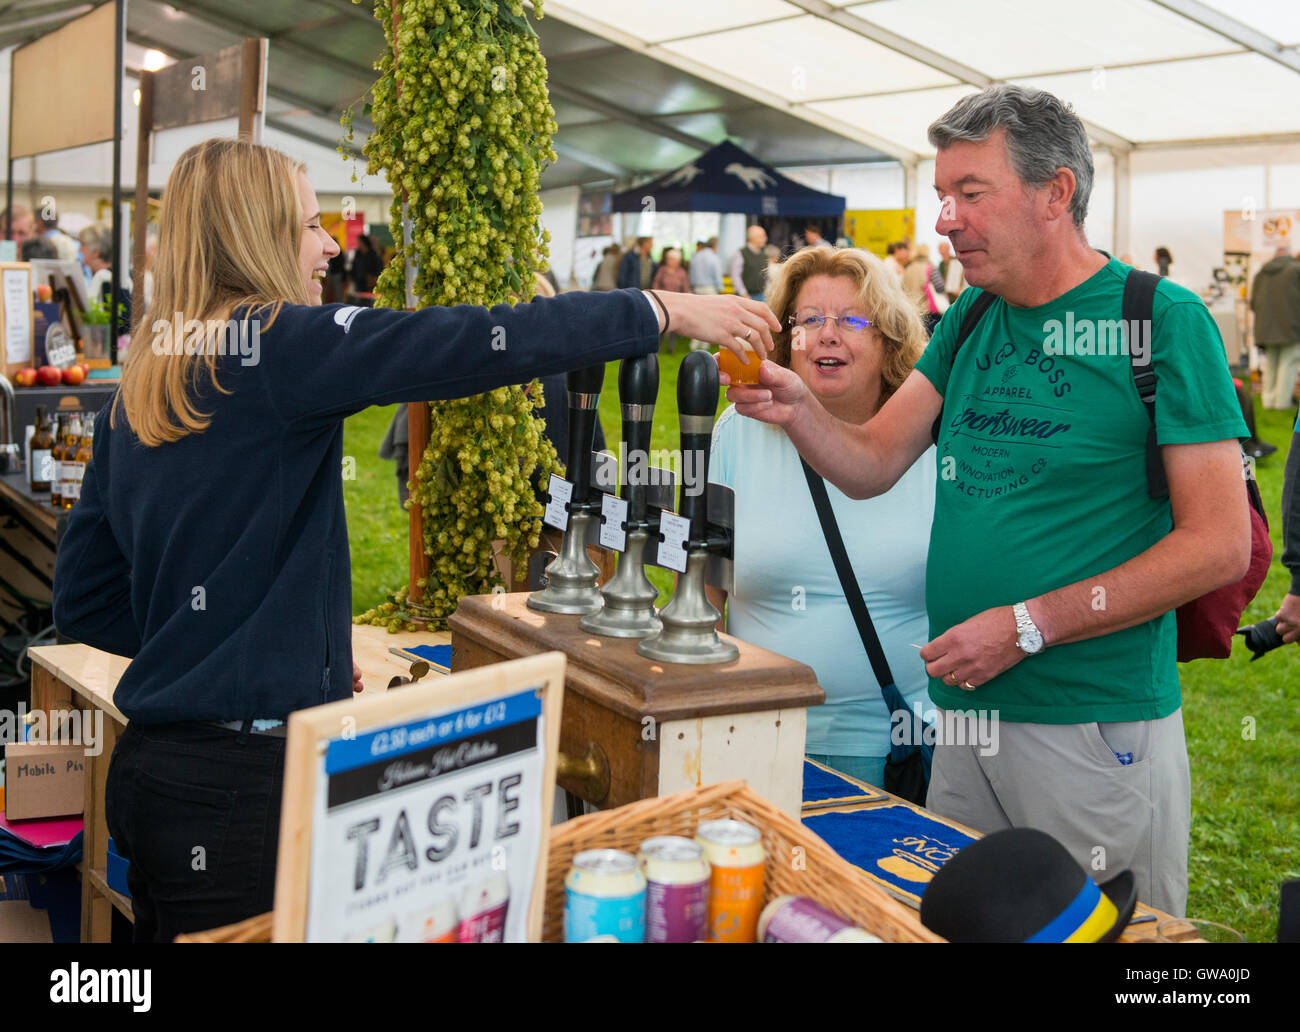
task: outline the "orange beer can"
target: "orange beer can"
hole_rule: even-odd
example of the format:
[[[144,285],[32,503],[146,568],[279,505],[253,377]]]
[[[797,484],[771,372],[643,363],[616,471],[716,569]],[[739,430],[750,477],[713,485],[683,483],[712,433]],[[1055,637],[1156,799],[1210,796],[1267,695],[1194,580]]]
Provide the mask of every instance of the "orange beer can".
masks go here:
[[[765,853],[758,828],[737,820],[725,819],[700,823],[695,837],[702,847],[711,867],[708,942],[754,942],[763,899]]]
[[[744,366],[734,352],[724,347],[719,349],[717,357],[720,371],[725,372],[730,378],[732,384],[759,385],[759,369],[760,363],[757,355],[746,341],[744,346],[745,354],[749,364]]]

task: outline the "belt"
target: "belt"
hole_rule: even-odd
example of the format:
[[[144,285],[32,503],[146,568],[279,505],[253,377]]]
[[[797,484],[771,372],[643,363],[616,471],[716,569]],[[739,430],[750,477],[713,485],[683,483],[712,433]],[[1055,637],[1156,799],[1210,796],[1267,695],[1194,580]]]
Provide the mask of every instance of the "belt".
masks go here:
[[[284,721],[274,720],[255,720],[251,718],[245,720],[225,721],[216,721],[208,722],[215,726],[245,734],[249,733],[281,738],[286,738],[288,729],[287,725]]]

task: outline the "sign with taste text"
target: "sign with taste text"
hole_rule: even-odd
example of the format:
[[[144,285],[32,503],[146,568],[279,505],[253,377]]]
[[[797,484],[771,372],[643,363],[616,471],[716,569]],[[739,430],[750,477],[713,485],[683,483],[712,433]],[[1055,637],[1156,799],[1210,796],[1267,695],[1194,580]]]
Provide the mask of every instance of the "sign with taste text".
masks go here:
[[[540,939],[547,836],[550,827],[565,660],[561,653],[549,653],[298,712],[290,719],[273,936],[278,941],[522,942]]]

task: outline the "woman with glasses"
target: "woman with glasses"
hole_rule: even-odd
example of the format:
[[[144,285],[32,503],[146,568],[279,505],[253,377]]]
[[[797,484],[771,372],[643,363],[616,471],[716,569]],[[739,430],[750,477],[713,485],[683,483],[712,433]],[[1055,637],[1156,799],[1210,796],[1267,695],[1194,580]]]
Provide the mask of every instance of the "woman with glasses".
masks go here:
[[[735,491],[734,575],[732,597],[710,588],[710,598],[720,611],[726,602],[725,629],[731,634],[812,666],[825,693],[826,704],[808,710],[806,751],[814,760],[878,786],[882,785],[892,716],[884,701],[833,564],[797,452],[781,428],[740,417],[729,406],[715,424],[710,479]],[[871,418],[902,383],[923,350],[925,338],[919,314],[880,259],[861,250],[806,247],[772,270],[766,300],[783,325],[770,358],[800,375],[825,407],[840,419],[861,423]],[[931,448],[888,493],[869,500],[851,500],[832,485],[825,486],[851,565],[895,681],[909,708],[917,701],[929,712],[925,667],[910,644],[929,640],[924,598],[926,561],[935,494],[935,456]]]

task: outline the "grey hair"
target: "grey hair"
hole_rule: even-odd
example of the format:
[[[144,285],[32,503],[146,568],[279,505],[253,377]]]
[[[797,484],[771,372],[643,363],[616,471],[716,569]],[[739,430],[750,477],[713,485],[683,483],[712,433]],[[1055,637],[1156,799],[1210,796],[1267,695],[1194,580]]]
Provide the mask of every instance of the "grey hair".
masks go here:
[[[930,144],[941,150],[958,141],[984,142],[999,128],[1006,130],[1006,144],[1010,163],[1023,183],[1038,186],[1054,178],[1059,167],[1066,167],[1073,173],[1076,184],[1070,207],[1075,227],[1083,227],[1094,178],[1094,168],[1086,129],[1071,107],[1052,94],[1035,88],[1008,84],[996,84],[963,98],[927,129]]]
[[[101,223],[93,223],[82,229],[78,235],[79,242],[96,252],[105,262],[112,262],[112,237],[110,229]]]

